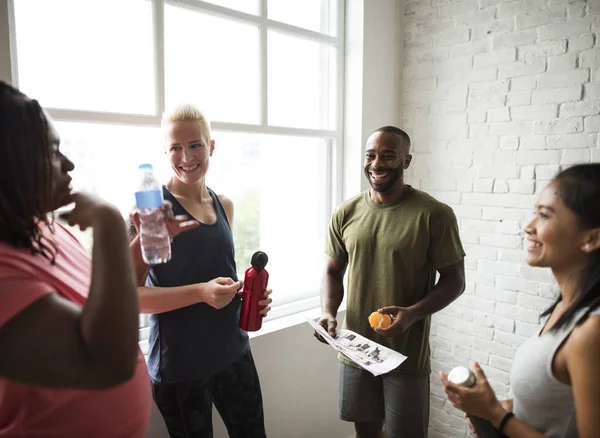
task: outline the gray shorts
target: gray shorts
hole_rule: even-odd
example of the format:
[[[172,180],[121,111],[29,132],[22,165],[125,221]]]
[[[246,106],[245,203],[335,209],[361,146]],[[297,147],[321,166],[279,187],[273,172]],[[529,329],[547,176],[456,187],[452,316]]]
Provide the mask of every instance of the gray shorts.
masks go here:
[[[350,366],[340,362],[339,367],[339,408],[340,418],[345,421],[358,422],[367,422],[384,421],[388,438],[423,438],[427,437],[429,417],[429,376],[419,377],[388,374],[376,377],[367,371]]]

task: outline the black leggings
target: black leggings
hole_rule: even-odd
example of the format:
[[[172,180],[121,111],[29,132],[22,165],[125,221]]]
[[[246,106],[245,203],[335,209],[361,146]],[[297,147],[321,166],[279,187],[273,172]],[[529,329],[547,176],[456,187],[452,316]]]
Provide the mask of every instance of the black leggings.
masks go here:
[[[171,438],[213,438],[212,413],[212,403],[216,407],[226,427],[231,438],[266,438],[261,388],[255,365],[250,350],[228,368],[208,378],[170,384],[160,383],[153,384],[153,398],[164,419]]]

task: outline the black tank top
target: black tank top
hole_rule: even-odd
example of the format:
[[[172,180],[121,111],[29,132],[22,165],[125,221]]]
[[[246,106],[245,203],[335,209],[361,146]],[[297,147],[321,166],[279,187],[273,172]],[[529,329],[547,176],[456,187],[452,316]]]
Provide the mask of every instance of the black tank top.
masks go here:
[[[227,307],[217,310],[203,302],[171,311],[150,316],[149,355],[148,366],[151,379],[156,382],[170,383],[208,377],[226,368],[249,349],[248,334],[239,328],[239,318],[241,299],[237,295]],[[146,285],[156,287],[174,287],[210,281],[217,277],[230,277],[237,281],[232,232],[223,207],[215,193],[208,189],[213,201],[217,219],[215,224],[202,224],[194,229],[180,234],[172,242],[172,258],[168,263],[152,266]],[[164,198],[172,202],[174,214],[191,216],[165,186],[163,188]]]

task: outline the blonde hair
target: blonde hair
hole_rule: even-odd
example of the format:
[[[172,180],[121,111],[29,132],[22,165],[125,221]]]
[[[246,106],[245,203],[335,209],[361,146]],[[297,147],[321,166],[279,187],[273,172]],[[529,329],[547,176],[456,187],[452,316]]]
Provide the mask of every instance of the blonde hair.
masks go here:
[[[164,127],[169,124],[173,123],[190,121],[198,123],[203,133],[207,138],[205,139],[209,144],[212,139],[210,124],[209,120],[205,116],[198,108],[191,104],[180,104],[172,110],[163,114],[161,125]]]

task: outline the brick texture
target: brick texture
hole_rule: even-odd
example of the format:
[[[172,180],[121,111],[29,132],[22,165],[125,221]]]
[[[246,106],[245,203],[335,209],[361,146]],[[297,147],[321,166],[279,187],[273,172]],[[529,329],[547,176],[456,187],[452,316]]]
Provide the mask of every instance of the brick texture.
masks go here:
[[[408,0],[405,12],[403,87],[403,127],[413,138],[413,164],[407,173],[407,183],[424,190],[451,206],[456,212],[467,257],[467,290],[456,302],[432,318],[432,401],[430,436],[444,438],[469,436],[463,416],[447,402],[436,373],[460,364],[469,365],[476,360],[482,365],[500,398],[508,395],[512,358],[519,345],[537,330],[540,314],[552,301],[558,292],[549,271],[528,267],[525,262],[523,229],[530,218],[537,195],[562,167],[582,162],[600,161],[600,0]]]

